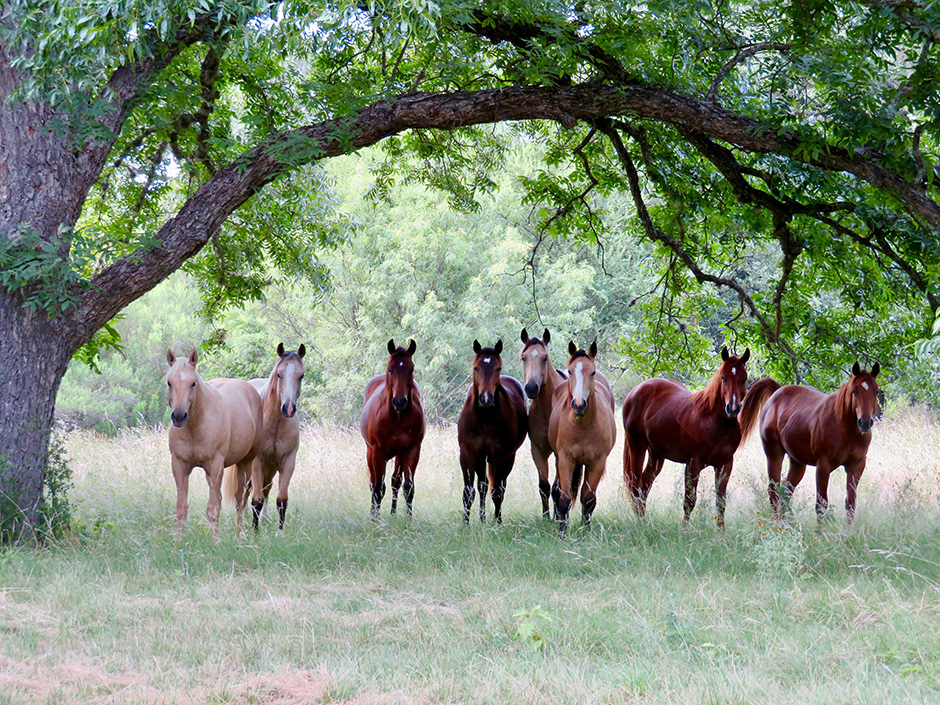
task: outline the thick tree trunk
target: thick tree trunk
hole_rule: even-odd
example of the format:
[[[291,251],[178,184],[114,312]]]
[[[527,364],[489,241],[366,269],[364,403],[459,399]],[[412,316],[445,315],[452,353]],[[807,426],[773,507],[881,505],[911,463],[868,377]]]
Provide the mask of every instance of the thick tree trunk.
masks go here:
[[[0,485],[0,543],[32,534],[39,518],[47,451],[56,395],[74,348],[57,333],[54,323],[43,313],[33,313],[27,310],[13,297],[0,293],[0,361]]]

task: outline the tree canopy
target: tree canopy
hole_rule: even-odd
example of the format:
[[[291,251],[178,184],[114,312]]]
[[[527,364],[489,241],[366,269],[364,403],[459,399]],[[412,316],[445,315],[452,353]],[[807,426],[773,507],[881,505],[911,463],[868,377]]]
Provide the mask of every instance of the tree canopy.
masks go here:
[[[448,192],[453,207],[472,211],[502,165],[508,129],[545,144],[545,170],[527,179],[524,205],[539,205],[541,232],[602,242],[611,222],[654,244],[660,259],[660,296],[654,306],[665,343],[678,343],[689,326],[719,315],[731,341],[757,346],[792,380],[843,367],[853,358],[890,360],[926,331],[938,303],[938,34],[940,19],[935,3],[912,0],[861,0],[857,2],[553,2],[293,2],[181,0],[4,0],[0,29],[0,320],[5,358],[24,345],[34,346],[0,386],[5,397],[18,377],[42,374],[53,380],[0,421],[17,435],[26,423],[47,429],[55,393],[68,360],[83,344],[105,344],[112,316],[184,264],[200,281],[210,306],[256,297],[270,278],[269,261],[288,276],[317,277],[322,270],[310,250],[338,239],[343,229],[326,200],[305,198],[319,187],[309,164],[380,142],[386,152],[373,197],[392,179],[417,179]],[[45,441],[9,436],[15,467],[0,473],[3,484],[36,477]],[[604,218],[604,196],[629,193],[635,218]]]

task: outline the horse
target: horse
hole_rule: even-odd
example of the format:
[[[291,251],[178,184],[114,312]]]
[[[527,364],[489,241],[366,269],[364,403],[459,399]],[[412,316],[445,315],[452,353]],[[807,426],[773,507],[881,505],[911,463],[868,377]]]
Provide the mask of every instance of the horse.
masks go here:
[[[501,374],[502,364],[500,355],[503,347],[500,339],[493,348],[483,346],[474,339],[473,379],[458,421],[458,435],[459,455],[465,486],[463,496],[464,520],[468,525],[470,510],[475,496],[473,482],[476,476],[480,498],[479,510],[481,523],[485,523],[487,493],[491,486],[495,523],[502,523],[501,508],[505,493],[507,479],[513,467],[516,452],[526,438],[528,423],[522,384],[513,377]]]
[[[214,379],[204,383],[195,368],[199,358],[194,348],[187,358],[176,358],[171,349],[167,351],[166,359],[170,367],[167,377],[167,392],[172,424],[169,435],[172,470],[177,488],[177,533],[181,534],[188,514],[188,497],[189,477],[194,467],[202,467],[206,474],[210,492],[207,514],[213,538],[217,543],[223,469],[227,466],[236,465],[236,490],[237,532],[241,530],[245,501],[245,485],[250,477],[253,461],[261,449],[263,428],[261,399],[254,388],[247,381],[234,379]]]
[[[612,389],[609,383],[596,369],[597,342],[593,341],[588,351],[580,350],[571,340],[568,350],[570,356],[566,367],[568,374],[566,383],[557,386],[553,394],[548,433],[551,446],[556,456],[556,468],[558,487],[556,509],[560,533],[564,534],[567,528],[570,505],[581,484],[582,519],[585,526],[590,526],[591,517],[596,506],[596,488],[606,469],[606,460],[616,441],[616,427]]]
[[[746,401],[740,419],[742,434],[745,438],[754,427],[760,409],[760,434],[767,462],[770,504],[775,519],[780,519],[780,488],[788,498],[802,479],[807,465],[816,466],[816,506],[817,522],[822,523],[828,511],[828,485],[831,471],[843,465],[846,472],[846,520],[850,527],[854,521],[857,487],[865,468],[878,401],[879,388],[876,379],[880,371],[880,364],[876,361],[870,371],[863,370],[857,360],[853,365],[851,377],[834,392],[826,394],[811,386],[795,385],[782,386],[771,378],[765,378],[753,386],[761,385],[761,393]],[[789,471],[784,485],[780,482],[784,455],[789,457]]]
[[[724,528],[727,485],[732,471],[734,454],[741,442],[741,430],[738,423],[738,415],[745,401],[746,363],[750,356],[749,347],[740,357],[729,354],[727,347],[721,349],[722,362],[704,389],[693,393],[679,381],[659,378],[645,380],[631,390],[624,402],[622,414],[625,434],[624,457],[624,481],[636,514],[643,516],[650,490],[666,459],[685,465],[684,520],[688,521],[697,501],[697,486],[701,471],[708,466],[714,466],[718,528]],[[643,469],[644,456],[648,453],[647,466]]]
[[[278,491],[276,501],[279,531],[283,531],[288,501],[288,488],[294,471],[300,436],[299,421],[296,415],[298,399],[305,370],[303,359],[306,353],[305,345],[301,344],[296,352],[286,350],[281,342],[277,348],[278,359],[267,379],[257,378],[249,381],[259,394],[262,401],[263,415],[263,436],[261,449],[253,462],[251,483],[253,522],[256,531],[259,527],[259,518],[272,486],[275,474],[278,474]]]
[[[426,426],[419,387],[414,380],[413,356],[416,350],[416,343],[411,339],[407,349],[395,345],[391,338],[387,344],[389,356],[385,374],[375,376],[367,383],[359,428],[367,446],[367,462],[369,470],[371,495],[371,515],[378,518],[381,502],[385,493],[385,471],[388,460],[395,457],[395,467],[391,483],[393,493],[390,514],[396,515],[399,488],[403,487],[408,516],[412,517],[412,505],[414,493],[414,476],[419,459]]]

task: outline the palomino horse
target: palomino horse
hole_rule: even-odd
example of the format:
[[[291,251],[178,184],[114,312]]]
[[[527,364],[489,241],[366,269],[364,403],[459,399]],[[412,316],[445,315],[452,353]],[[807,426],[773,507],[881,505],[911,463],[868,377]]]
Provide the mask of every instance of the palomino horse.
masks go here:
[[[465,488],[463,498],[465,523],[469,523],[470,509],[474,500],[474,477],[476,477],[480,496],[479,510],[481,523],[485,521],[487,492],[491,485],[495,522],[501,523],[501,507],[504,497],[507,479],[513,467],[516,452],[526,437],[528,426],[523,389],[520,382],[512,377],[501,374],[502,364],[500,356],[502,349],[501,339],[493,348],[484,348],[474,339],[473,381],[470,387],[458,421],[458,441]]]
[[[174,478],[177,486],[177,531],[181,534],[188,512],[188,497],[189,477],[194,467],[203,467],[210,489],[207,512],[213,538],[217,541],[223,471],[226,466],[236,465],[236,491],[237,527],[240,532],[245,504],[245,485],[250,477],[252,463],[261,447],[263,425],[261,398],[247,381],[232,379],[215,379],[205,383],[194,368],[199,358],[194,348],[188,358],[178,358],[168,349],[166,358],[170,368],[167,375],[168,395],[172,425],[169,431],[169,444]]]
[[[623,421],[625,432],[624,461],[624,478],[627,490],[637,514],[644,514],[649,492],[666,459],[685,465],[684,519],[688,521],[697,500],[697,485],[701,471],[708,466],[714,467],[718,526],[723,529],[727,487],[733,465],[733,456],[742,440],[737,418],[745,398],[746,363],[750,355],[749,348],[739,357],[730,354],[724,346],[721,352],[722,363],[705,388],[694,393],[678,381],[659,378],[649,379],[639,384],[627,395],[623,407]],[[645,470],[642,465],[646,453],[649,457]]]
[[[876,361],[870,372],[862,370],[857,360],[852,369],[852,377],[835,392],[826,394],[813,387],[797,385],[782,386],[770,378],[763,379],[753,385],[740,416],[742,434],[746,437],[754,427],[758,412],[766,404],[760,418],[760,434],[767,461],[770,503],[774,516],[779,519],[782,463],[785,454],[790,460],[786,482],[781,487],[788,498],[802,479],[807,465],[816,466],[816,510],[818,521],[822,522],[828,510],[828,485],[831,472],[841,465],[845,467],[847,479],[845,504],[848,525],[854,521],[857,486],[865,468],[879,392],[876,378],[880,371],[880,364]]]
[[[609,383],[596,369],[597,342],[593,341],[588,352],[577,348],[573,341],[569,343],[568,380],[555,388],[549,427],[549,439],[556,456],[556,467],[558,479],[558,491],[556,509],[560,532],[566,531],[571,503],[582,477],[581,496],[583,524],[588,527],[596,504],[596,488],[605,471],[607,458],[616,441],[616,424],[614,416],[613,394]]]
[[[394,340],[389,340],[387,346],[389,357],[385,374],[374,376],[366,386],[364,404],[359,428],[367,446],[367,460],[370,477],[371,515],[377,518],[385,490],[385,471],[388,460],[395,457],[395,467],[391,483],[392,490],[391,515],[396,514],[398,490],[403,487],[408,516],[412,516],[412,505],[414,493],[414,477],[425,432],[425,419],[418,385],[414,380],[413,356],[416,350],[416,342],[411,340],[407,349],[395,346]]]
[[[301,344],[296,352],[286,350],[281,342],[277,348],[278,360],[267,379],[253,379],[249,382],[260,394],[263,410],[263,436],[261,448],[253,464],[251,481],[253,524],[256,530],[259,525],[259,518],[272,486],[275,474],[278,474],[278,490],[276,502],[279,530],[283,530],[288,501],[288,488],[294,471],[300,436],[299,421],[296,415],[298,399],[305,370],[303,359],[306,353],[305,345]]]

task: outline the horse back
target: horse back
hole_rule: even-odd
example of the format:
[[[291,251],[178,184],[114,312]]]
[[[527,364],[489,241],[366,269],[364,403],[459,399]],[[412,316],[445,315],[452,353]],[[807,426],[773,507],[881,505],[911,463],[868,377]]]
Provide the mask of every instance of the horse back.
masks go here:
[[[263,434],[263,416],[261,398],[255,387],[247,381],[238,379],[219,378],[207,382],[220,394],[222,415],[228,419],[228,445],[223,451],[226,466],[235,464],[247,457],[253,457],[260,450]]]

